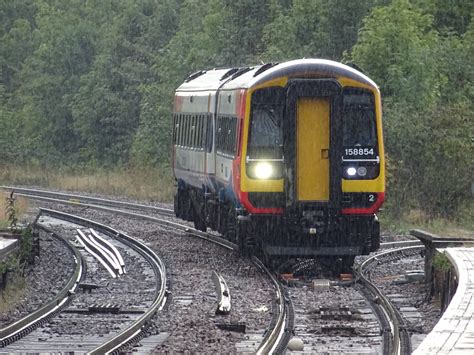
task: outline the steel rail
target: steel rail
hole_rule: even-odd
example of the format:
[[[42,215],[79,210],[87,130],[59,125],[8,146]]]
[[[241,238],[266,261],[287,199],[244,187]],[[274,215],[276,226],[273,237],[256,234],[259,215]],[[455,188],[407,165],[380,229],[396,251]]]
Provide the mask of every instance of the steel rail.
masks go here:
[[[0,186],[4,190],[11,192],[14,191],[16,195],[33,199],[55,202],[60,202],[75,205],[82,205],[92,207],[94,206],[89,203],[96,203],[100,206],[119,207],[131,208],[146,211],[152,212],[168,216],[174,216],[174,210],[136,203],[126,202],[88,196],[43,190],[11,186]],[[421,246],[422,242],[415,240],[407,240],[405,241],[385,242],[380,244],[380,249],[398,248],[408,246]],[[59,196],[63,199],[58,199]]]
[[[103,250],[99,248],[81,231],[77,229],[78,234],[77,239],[87,252],[91,255],[108,271],[112,278],[116,278],[118,271],[115,266],[112,260],[109,256],[104,254]]]
[[[216,314],[229,314],[231,310],[231,298],[229,289],[225,280],[220,274],[215,271],[212,271],[212,279],[214,283],[218,301],[217,303]]]
[[[418,240],[403,240],[405,241],[385,242],[380,244],[380,250],[392,249],[396,249],[405,247],[414,246],[423,246],[423,244]]]
[[[53,317],[68,305],[71,300],[80,281],[83,279],[85,271],[85,263],[81,254],[77,248],[71,244],[68,240],[57,234],[42,224],[35,222],[34,227],[42,230],[64,243],[72,251],[75,261],[75,267],[70,279],[66,285],[50,302],[33,312],[13,323],[1,329],[0,330],[0,347],[4,347],[13,342],[21,338],[46,322]]]
[[[293,309],[291,303],[285,293],[282,285],[276,278],[263,264],[258,258],[252,257],[253,262],[271,279],[277,295],[275,305],[276,316],[273,327],[265,336],[256,353],[258,355],[278,353],[283,353],[290,339],[292,328],[293,330]]]
[[[156,275],[160,278],[159,285],[155,292],[155,297],[153,302],[149,309],[129,326],[121,331],[98,347],[89,352],[91,354],[105,354],[121,350],[121,347],[125,346],[141,336],[141,332],[146,321],[150,319],[162,305],[166,299],[166,269],[164,263],[156,254],[156,253],[143,243],[131,237],[108,226],[80,217],[66,213],[48,209],[40,208],[40,214],[63,220],[91,228],[94,228],[111,237],[117,239],[142,255],[150,264],[154,270]]]
[[[81,202],[73,200],[66,200],[59,198],[54,198],[56,193],[52,192],[48,192],[49,197],[27,194],[29,193],[15,194],[17,195],[32,199],[78,206],[82,206],[110,213],[146,220],[170,227],[177,230],[182,231],[194,236],[213,242],[231,250],[238,250],[238,245],[224,239],[205,232],[198,231],[191,227],[167,220],[148,215],[145,215],[120,209],[113,208],[112,200],[107,200],[110,204],[106,206]],[[140,205],[134,204],[136,208],[145,207],[151,207],[146,205]],[[60,197],[68,194],[58,193]],[[117,205],[122,206],[122,202],[117,202]],[[24,192],[29,189],[22,189]]]
[[[61,192],[57,192],[45,190],[33,189],[11,186],[0,186],[4,190],[11,192],[14,191],[16,195],[41,200],[48,200],[48,198],[54,199],[59,197],[70,202],[71,204],[92,203],[96,203],[103,206],[113,206],[136,209],[143,210],[147,210],[148,212],[157,213],[164,215],[174,216],[174,211],[170,209],[147,205],[129,202],[112,200],[108,199]]]
[[[110,253],[110,254],[115,260],[120,269],[120,274],[125,273],[125,264],[123,259],[120,253],[116,247],[111,243],[105,239],[101,237],[98,233],[91,228],[90,231],[93,236],[94,236],[97,243],[102,245],[102,247]]]
[[[105,200],[108,206],[103,206],[95,204],[90,204],[72,200],[66,200],[54,198],[54,196],[66,197],[69,198],[69,194],[50,192],[46,192],[49,197],[44,196],[30,195],[27,193],[38,191],[36,190],[12,187],[4,187],[2,188],[23,192],[22,196],[30,198],[52,202],[83,206],[107,212],[154,222],[186,233],[189,235],[206,240],[221,246],[230,250],[238,250],[238,246],[231,242],[215,235],[197,230],[189,226],[148,215],[141,214],[111,207],[112,206],[133,206],[133,208],[146,210],[168,215],[168,211],[172,210],[154,208],[150,209],[151,206],[118,202],[111,200]],[[278,352],[283,352],[289,342],[293,325],[294,314],[291,302],[286,295],[283,288],[276,278],[264,265],[258,258],[253,257],[252,261],[263,273],[268,275],[273,285],[276,295],[275,310],[271,324],[265,335],[263,340],[258,349],[258,354],[262,354]],[[93,202],[100,203],[103,199],[92,198]],[[114,237],[114,232],[104,233]],[[40,209],[44,212],[48,209]],[[93,229],[93,225],[87,225]]]
[[[89,240],[98,248],[102,250],[103,253],[106,258],[117,271],[119,275],[123,274],[122,266],[121,266],[116,254],[114,253],[112,249],[110,249],[109,244],[103,244],[102,241],[97,238],[97,234],[94,230],[94,233],[90,232],[88,235]],[[91,232],[94,229],[90,229]]]
[[[378,305],[382,308],[383,311],[376,310],[376,313],[381,323],[384,337],[384,354],[411,354],[411,341],[409,333],[403,317],[389,299],[378,289],[374,283],[370,281],[367,272],[372,265],[381,263],[386,259],[398,254],[402,254],[406,252],[420,252],[425,247],[419,246],[410,246],[407,247],[389,250],[370,257],[353,269],[356,275],[355,282],[363,285],[371,296],[372,300],[377,300]],[[374,306],[373,302],[370,303]]]

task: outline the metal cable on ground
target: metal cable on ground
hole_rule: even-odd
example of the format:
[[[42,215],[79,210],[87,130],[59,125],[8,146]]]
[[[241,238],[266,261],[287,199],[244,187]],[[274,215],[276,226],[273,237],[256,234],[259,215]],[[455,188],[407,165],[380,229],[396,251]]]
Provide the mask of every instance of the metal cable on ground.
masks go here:
[[[109,249],[107,245],[104,245],[98,241],[94,234],[90,233],[87,236],[88,240],[99,250],[100,250],[102,254],[116,271],[119,275],[123,274],[123,271],[121,266],[115,254]]]

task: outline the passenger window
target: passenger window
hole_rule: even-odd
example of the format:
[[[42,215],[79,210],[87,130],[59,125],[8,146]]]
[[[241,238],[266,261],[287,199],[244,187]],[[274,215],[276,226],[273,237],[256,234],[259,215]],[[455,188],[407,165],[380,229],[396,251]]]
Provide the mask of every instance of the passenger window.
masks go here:
[[[196,116],[191,116],[191,148],[194,148],[196,145]]]
[[[178,124],[177,141],[177,145],[181,146],[182,142],[182,116],[180,113],[178,116]]]
[[[190,146],[193,148],[195,148],[196,138],[196,116],[192,115],[194,116],[191,116],[191,142]]]
[[[213,136],[213,121],[212,116],[213,115],[209,114],[205,117],[206,122],[205,129],[206,127],[205,134],[206,149],[209,154],[212,150]]]
[[[186,135],[185,142],[184,146],[189,148],[190,147],[191,135],[191,124],[190,117],[189,115],[185,115],[185,121],[186,121],[185,125]]]
[[[197,115],[196,118],[196,137],[195,146],[198,150],[200,147],[200,115]]]
[[[204,148],[203,135],[204,137],[204,117],[205,116],[201,115],[199,117],[199,148],[202,149]]]

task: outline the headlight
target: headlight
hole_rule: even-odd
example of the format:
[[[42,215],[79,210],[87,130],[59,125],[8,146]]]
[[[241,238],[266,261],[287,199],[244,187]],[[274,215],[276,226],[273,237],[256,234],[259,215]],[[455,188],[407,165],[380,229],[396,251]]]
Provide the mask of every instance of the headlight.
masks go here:
[[[362,177],[366,176],[367,172],[367,168],[363,166],[361,166],[357,168],[357,174]]]
[[[258,179],[267,179],[271,177],[273,173],[273,169],[272,164],[271,164],[267,162],[258,162],[255,166],[254,171],[255,177]]]
[[[347,170],[347,175],[350,176],[354,176],[357,172],[356,168],[352,167],[349,167]]]
[[[359,165],[355,165],[351,164],[352,165],[347,165],[343,166],[342,176],[344,179],[355,180],[362,180],[375,179],[379,174],[379,169],[380,169],[378,165],[370,165],[368,164],[363,166]]]

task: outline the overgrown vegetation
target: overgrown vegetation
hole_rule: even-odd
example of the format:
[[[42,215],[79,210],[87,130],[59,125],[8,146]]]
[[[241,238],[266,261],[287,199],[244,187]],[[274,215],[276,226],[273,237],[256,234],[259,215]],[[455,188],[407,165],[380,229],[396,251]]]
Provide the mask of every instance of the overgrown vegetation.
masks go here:
[[[33,248],[33,234],[31,226],[23,228],[18,225],[20,209],[16,206],[17,199],[12,191],[5,199],[5,214],[8,227],[7,231],[13,236],[17,237],[19,241],[19,250],[11,253],[0,261],[0,288],[2,298],[5,298],[5,293],[9,295],[13,293],[21,292],[23,284],[23,279],[25,267],[33,262],[35,254]],[[3,301],[0,307],[0,312],[9,309],[7,305],[3,306]],[[7,283],[7,280],[12,281]]]
[[[16,197],[14,196],[14,192],[12,191],[8,197],[6,199],[6,205],[5,212],[7,219],[9,230],[13,233],[17,233],[18,231],[18,213],[17,209],[15,205]]]
[[[40,186],[67,191],[78,191],[128,197],[143,200],[171,202],[174,190],[173,181],[169,167],[158,168],[152,167],[145,168],[135,167],[121,167],[113,169],[97,168],[64,168],[51,170],[30,166],[26,168],[10,165],[0,171],[0,182],[7,181],[11,184],[18,185]]]
[[[452,267],[452,265],[450,261],[445,252],[441,253],[436,253],[433,258],[432,264],[435,269],[436,270],[440,270],[444,272],[449,271]]]
[[[19,198],[14,196],[4,194],[0,194],[0,229],[10,229],[12,220],[13,219],[17,228],[18,219],[26,212],[28,205],[27,200],[23,198]],[[9,210],[14,211],[13,214],[10,212],[8,212]]]
[[[414,210],[421,210],[428,220],[435,218],[472,220],[473,201],[469,190],[472,181],[474,77],[474,25],[472,18],[474,2],[466,0],[362,0],[358,1],[290,0],[142,0],[104,1],[13,0],[0,3],[0,147],[3,165],[31,167],[43,175],[35,175],[33,184],[94,191],[99,186],[107,186],[105,193],[125,194],[128,189],[135,197],[169,198],[170,192],[157,196],[153,191],[170,191],[171,180],[168,173],[171,112],[174,90],[190,72],[205,68],[273,62],[302,57],[316,57],[353,62],[361,67],[380,85],[384,102],[386,152],[389,158],[389,174],[386,210],[392,220],[399,220]],[[126,176],[149,175],[145,180],[124,179],[125,183],[107,181],[118,172]],[[1,181],[16,182],[29,180],[8,175],[16,169],[7,168]],[[162,184],[150,183],[150,191],[140,191],[154,176],[162,178]],[[58,173],[47,173],[46,167],[54,167]],[[67,186],[54,185],[60,179]]]

